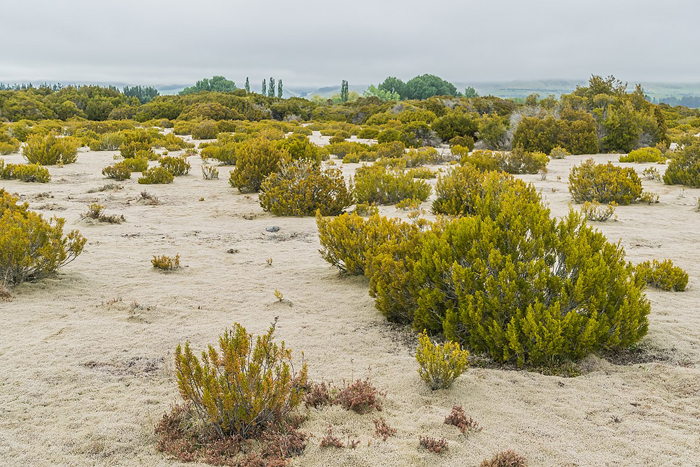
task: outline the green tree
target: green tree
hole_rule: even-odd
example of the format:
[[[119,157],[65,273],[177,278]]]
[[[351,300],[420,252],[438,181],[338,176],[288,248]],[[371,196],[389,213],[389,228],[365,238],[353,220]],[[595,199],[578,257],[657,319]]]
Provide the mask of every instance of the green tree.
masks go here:
[[[406,85],[403,81],[398,78],[394,77],[387,77],[382,83],[378,85],[378,89],[391,93],[395,93],[399,95],[401,99],[405,99],[406,89]]]
[[[270,77],[269,82],[268,93],[268,97],[274,97],[275,95],[275,79],[272,77]]]
[[[400,100],[400,96],[398,93],[378,88],[371,84],[363,93],[363,97],[376,97],[385,102],[388,101],[396,101]]]
[[[227,92],[232,92],[237,89],[235,83],[222,76],[215,76],[210,79],[205,78],[199,81],[193,86],[184,88],[179,94],[184,95],[206,91]]]
[[[458,96],[457,88],[452,84],[435,75],[425,74],[413,78],[406,83],[405,95],[400,93],[403,99],[414,99],[423,100],[433,96]]]
[[[246,77],[245,88],[246,92],[249,93],[250,93],[250,86],[249,79],[250,78]]]
[[[464,95],[464,97],[468,98],[472,98],[477,97],[479,96],[475,89],[473,87],[469,86],[470,87],[465,88]]]
[[[349,90],[348,83],[346,80],[342,80],[341,84],[340,97],[341,102],[347,102],[349,98]]]
[[[282,98],[283,96],[283,83],[282,79],[279,79],[277,85],[277,96],[278,98]]]
[[[147,103],[160,94],[157,89],[153,87],[139,86],[135,86],[131,87],[125,86],[122,92],[125,96],[130,97],[136,97],[142,105],[143,104]]]
[[[263,79],[262,84],[261,94],[264,96],[267,95],[267,83],[265,79]]]

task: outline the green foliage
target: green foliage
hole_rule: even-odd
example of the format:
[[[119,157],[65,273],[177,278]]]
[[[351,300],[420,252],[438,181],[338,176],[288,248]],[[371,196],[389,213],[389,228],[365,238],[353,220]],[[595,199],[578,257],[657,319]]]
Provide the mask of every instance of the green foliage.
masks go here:
[[[475,142],[473,137],[467,136],[456,136],[448,141],[451,148],[455,148],[458,147],[462,148],[466,148],[465,152],[469,152],[474,150]]]
[[[59,268],[75,259],[82,251],[87,240],[77,231],[72,231],[64,236],[63,229],[65,222],[64,218],[55,218],[51,221],[44,220],[42,216],[29,210],[27,204],[19,204],[17,199],[0,188],[0,279],[2,286],[15,285],[28,280],[37,280],[52,274]]]
[[[49,170],[39,164],[31,164],[27,165],[23,164],[5,164],[4,160],[0,159],[0,179],[15,179],[27,182],[31,182],[48,183],[51,178]]]
[[[165,156],[160,158],[160,165],[171,173],[175,176],[180,176],[188,174],[191,167],[189,163],[185,158],[176,156]]]
[[[478,125],[478,138],[485,143],[489,149],[504,149],[507,145],[505,138],[508,130],[507,121],[502,117],[496,114],[491,114],[489,115],[484,115]]]
[[[629,162],[646,163],[650,162],[663,163],[666,161],[666,157],[662,155],[661,151],[656,148],[642,148],[631,151],[628,155],[620,155],[619,162]]]
[[[216,122],[210,120],[206,120],[195,125],[191,130],[191,134],[193,139],[201,140],[216,139],[218,132],[218,128]]]
[[[299,134],[293,134],[288,136],[284,139],[279,141],[278,146],[280,149],[286,151],[293,160],[304,160],[319,163],[324,159],[327,158],[327,152],[318,146],[310,142],[307,136]]]
[[[700,187],[700,143],[693,143],[674,153],[663,178],[664,183],[668,185],[673,185],[678,184],[693,187]]]
[[[363,97],[375,97],[379,99],[384,102],[393,101],[397,101],[400,99],[400,95],[396,92],[389,91],[375,87],[374,85],[370,85],[363,93]]]
[[[168,184],[174,182],[174,176],[171,172],[166,169],[162,167],[151,167],[142,173],[142,177],[138,179],[138,184]]]
[[[556,147],[563,148],[572,154],[596,154],[598,150],[598,141],[595,121],[589,113],[568,111],[562,113],[562,119],[556,119],[550,116],[544,118],[532,117],[523,117],[519,123],[513,135],[513,147],[519,146],[528,151],[539,151],[548,154]]]
[[[452,112],[433,121],[431,127],[443,141],[449,141],[456,137],[469,137],[473,138],[479,129],[479,125],[478,120],[467,114]]]
[[[120,162],[106,167],[102,170],[102,174],[106,177],[120,181],[126,180],[131,178],[131,172],[130,168],[126,166],[124,162]]]
[[[432,390],[443,389],[449,388],[457,377],[458,377],[467,369],[469,352],[461,349],[459,343],[453,342],[447,342],[443,345],[437,344],[433,344],[425,331],[419,335],[419,344],[416,350],[416,359],[419,365],[418,372],[420,376]]]
[[[0,123],[0,155],[6,155],[15,153],[19,151],[21,144],[19,140],[12,137],[7,129]]]
[[[178,345],[175,352],[175,366],[179,389],[184,400],[191,402],[198,417],[205,430],[220,438],[234,435],[249,438],[257,434],[268,425],[278,423],[301,403],[307,380],[307,368],[304,362],[299,372],[295,372],[292,362],[292,353],[283,342],[279,344],[273,342],[276,320],[266,333],[254,339],[241,324],[234,323],[233,329],[227,330],[219,337],[219,351],[210,345],[201,356],[201,361],[194,355],[188,341],[184,347]]]
[[[352,193],[347,189],[342,172],[338,169],[329,168],[322,171],[317,164],[307,161],[296,161],[291,163],[284,162],[280,164],[279,171],[269,175],[261,185],[259,200],[263,209],[279,216],[310,216],[315,214],[317,210],[324,216],[337,215],[353,203]]]
[[[571,154],[565,149],[559,146],[557,146],[552,149],[550,153],[550,157],[553,159],[563,159]]]
[[[235,83],[222,76],[214,76],[210,79],[205,78],[199,81],[198,80],[194,86],[184,88],[179,94],[184,95],[208,91],[225,92],[232,92],[237,89]]]
[[[463,155],[461,159],[461,164],[465,165],[469,164],[473,165],[480,170],[487,171],[499,170],[512,174],[535,174],[544,169],[549,161],[548,156],[540,152],[527,152],[519,147],[510,152],[498,152],[483,150],[479,150]],[[460,151],[453,148],[453,152],[457,153]]]
[[[59,137],[55,133],[51,133],[45,136],[35,135],[29,137],[23,149],[23,156],[31,163],[45,165],[67,164],[75,162],[77,158],[77,152],[78,142],[75,138],[69,137]]]
[[[215,167],[214,166],[202,165],[201,168],[204,181],[205,180],[212,180],[217,179],[218,181],[219,175],[219,170]]]
[[[587,201],[608,204],[614,202],[620,205],[628,205],[640,199],[642,192],[642,184],[634,169],[615,166],[611,163],[603,164],[596,164],[592,158],[573,168],[572,168],[569,177],[569,189],[576,203],[581,203]]]
[[[148,158],[141,156],[137,157],[126,159],[119,163],[132,172],[145,172],[148,168]]]
[[[150,86],[125,86],[122,91],[123,94],[128,97],[136,97],[141,104],[145,104],[149,102],[159,95],[158,89]]]
[[[665,260],[660,263],[657,259],[652,261],[646,261],[637,265],[635,271],[635,275],[641,280],[654,287],[667,291],[684,291],[688,282],[689,276],[682,268],[674,266],[672,260]]]
[[[422,180],[414,179],[410,175],[397,171],[391,171],[380,165],[358,167],[354,180],[357,203],[394,204],[404,199],[418,199],[425,201],[430,194],[431,190],[430,186]]]
[[[648,167],[643,170],[642,173],[645,177],[648,180],[661,181],[662,179],[661,175],[658,170],[654,167]]]
[[[591,202],[586,200],[581,207],[581,213],[587,221],[604,222],[613,216],[615,211],[616,203],[614,202],[606,205],[602,205],[596,201]]]
[[[136,157],[137,153],[140,153],[144,151],[147,153],[154,153],[151,147],[150,143],[146,142],[132,141],[126,141],[121,144],[119,149],[121,156],[127,159]],[[149,159],[151,157],[146,157]]]
[[[235,165],[236,159],[237,143],[230,138],[221,138],[216,143],[207,143],[207,146],[201,149],[200,154],[203,160],[214,159],[226,165]]]
[[[357,137],[361,139],[376,139],[379,134],[379,130],[376,128],[364,128],[358,133]]]
[[[175,257],[171,257],[164,255],[158,256],[154,255],[151,261],[154,268],[159,269],[165,271],[171,271],[176,270],[180,268],[180,255],[176,253]]]
[[[118,150],[124,141],[125,138],[119,133],[106,133],[101,135],[99,139],[90,142],[89,146],[92,151],[113,151]]]
[[[239,145],[236,150],[236,166],[235,170],[231,172],[229,182],[231,186],[239,189],[239,191],[259,191],[263,182],[267,176],[274,172],[278,172],[281,163],[289,160],[289,155],[287,151],[279,148],[274,142],[262,137],[258,137],[244,142]]]

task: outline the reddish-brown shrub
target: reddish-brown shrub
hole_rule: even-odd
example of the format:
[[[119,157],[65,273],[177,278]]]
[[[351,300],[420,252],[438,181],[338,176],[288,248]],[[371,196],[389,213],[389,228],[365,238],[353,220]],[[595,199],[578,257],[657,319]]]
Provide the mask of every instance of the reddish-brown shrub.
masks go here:
[[[507,450],[499,453],[489,460],[490,459],[484,459],[480,465],[480,467],[526,467],[527,463],[525,458],[512,450]]]
[[[438,454],[444,452],[448,450],[448,442],[443,438],[438,439],[431,437],[427,437],[419,436],[419,442],[420,446],[424,448],[430,452]]]
[[[374,409],[381,411],[383,406],[378,396],[385,396],[385,393],[380,392],[372,384],[370,378],[363,380],[358,379],[353,383],[349,384],[345,383],[343,388],[338,391],[336,402],[348,410],[352,410],[360,414],[368,413]]]
[[[472,433],[480,432],[482,429],[477,422],[470,417],[467,417],[461,405],[454,405],[452,409],[451,413],[446,417],[444,423],[458,427],[464,435],[468,432]]]
[[[397,430],[388,425],[383,417],[378,418],[373,421],[375,426],[375,437],[380,438],[385,442],[389,437],[394,436],[397,432]]]

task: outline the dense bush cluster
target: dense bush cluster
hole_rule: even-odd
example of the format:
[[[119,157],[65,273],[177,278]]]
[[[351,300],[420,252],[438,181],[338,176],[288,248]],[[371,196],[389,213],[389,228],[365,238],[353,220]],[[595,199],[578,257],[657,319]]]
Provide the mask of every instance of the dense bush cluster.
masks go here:
[[[28,161],[33,164],[50,165],[74,163],[77,158],[77,153],[78,141],[71,137],[61,137],[54,133],[51,133],[45,136],[35,135],[29,137],[23,149],[23,154]]]
[[[53,273],[59,268],[72,261],[82,252],[86,239],[77,231],[72,231],[64,236],[63,229],[66,220],[57,217],[48,222],[40,215],[29,210],[27,204],[20,204],[17,198],[0,189],[0,271],[1,285],[15,285],[28,280],[37,280]]]
[[[418,199],[425,202],[431,192],[431,187],[423,180],[414,178],[410,175],[400,171],[390,170],[381,165],[370,165],[358,168],[354,180],[355,195],[358,203],[377,204],[395,204],[405,199]]]
[[[696,142],[688,145],[674,154],[663,177],[664,183],[670,185],[678,184],[693,187],[700,187],[700,142]]]
[[[461,157],[461,165],[470,164],[483,171],[492,171],[499,170],[511,174],[535,174],[544,169],[549,161],[549,157],[545,154],[541,152],[526,152],[521,148],[517,148],[509,152],[498,151],[480,150],[465,154]]]
[[[549,155],[555,148],[561,148],[572,154],[598,154],[598,141],[595,120],[590,114],[583,112],[569,112],[563,114],[562,119],[557,119],[552,116],[548,116],[544,118],[532,117],[523,117],[514,133],[512,143],[514,147],[520,147],[529,152],[542,152]]]
[[[650,148],[642,148],[631,151],[626,155],[621,155],[619,158],[619,162],[629,162],[646,163],[651,162],[662,163],[666,161],[666,158],[658,148]]]
[[[639,200],[642,195],[642,183],[634,169],[615,166],[611,163],[603,164],[596,164],[592,158],[573,168],[572,168],[569,177],[569,189],[576,203],[591,202],[597,202],[605,204],[614,203],[621,205],[628,205]]]
[[[174,182],[174,176],[171,172],[166,169],[162,167],[152,167],[142,172],[142,176],[138,180],[138,184],[168,184]]]
[[[39,164],[31,164],[27,165],[23,164],[5,164],[4,160],[0,159],[0,179],[7,179],[5,180],[15,179],[27,182],[33,182],[46,183],[50,181],[51,177],[48,169]]]
[[[275,143],[263,137],[258,137],[241,143],[236,150],[236,168],[231,172],[229,182],[231,186],[239,189],[239,191],[260,191],[263,182],[271,173],[279,171],[280,165],[289,159],[289,155],[286,150],[278,148]]]
[[[636,266],[636,273],[639,278],[651,286],[668,291],[684,291],[687,285],[689,278],[688,274],[681,268],[674,266],[672,260],[665,260],[661,262],[657,260],[642,262]]]
[[[478,171],[464,166],[445,178],[454,186],[463,183],[462,189],[442,190],[435,211],[460,217],[440,220],[428,228],[374,216],[366,220],[354,215],[344,215],[331,220],[319,218],[318,223],[323,258],[348,272],[364,274],[370,278],[370,294],[375,297],[377,308],[391,320],[412,323],[415,329],[441,334],[479,353],[488,353],[494,360],[539,365],[569,359],[578,359],[593,351],[629,346],[646,334],[649,305],[641,291],[641,283],[626,260],[620,246],[608,243],[603,235],[587,226],[584,219],[573,211],[561,220],[553,219],[533,187],[502,173]]]
[[[353,197],[351,191],[347,187],[342,172],[338,169],[331,168],[323,170],[313,162],[300,160],[289,163],[285,162],[281,163],[278,171],[269,175],[261,185],[259,199],[263,209],[279,216],[312,216],[318,210],[325,216],[340,214],[343,210],[353,204]]]

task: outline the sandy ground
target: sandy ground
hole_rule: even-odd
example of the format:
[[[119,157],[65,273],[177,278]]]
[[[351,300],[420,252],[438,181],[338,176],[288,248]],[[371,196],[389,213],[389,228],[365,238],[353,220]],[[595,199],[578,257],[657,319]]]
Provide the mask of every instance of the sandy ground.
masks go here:
[[[227,183],[229,167],[221,167],[220,180],[202,181],[199,157],[191,157],[192,173],[164,186],[137,185],[136,178],[120,183],[122,190],[88,192],[113,181],[103,179],[99,171],[113,161],[114,152],[85,152],[75,164],[50,168],[53,180],[45,185],[0,180],[0,186],[19,194],[43,215],[66,217],[68,228],[78,228],[89,240],[84,253],[54,277],[14,288],[12,301],[0,303],[0,466],[180,466],[156,451],[152,427],[179,397],[172,369],[173,349],[188,339],[196,350],[214,342],[223,329],[238,321],[254,333],[264,332],[275,316],[279,316],[277,336],[298,353],[304,351],[311,379],[342,381],[368,376],[387,394],[382,415],[399,433],[385,443],[373,438],[375,414],[361,416],[334,408],[311,412],[304,429],[315,436],[293,466],[372,466],[379,465],[472,466],[501,450],[512,448],[526,456],[532,466],[700,466],[700,250],[697,243],[700,215],[696,210],[699,191],[644,180],[645,188],[660,194],[660,204],[618,207],[618,221],[596,224],[613,241],[621,241],[632,261],[670,258],[690,274],[689,289],[682,293],[647,291],[652,304],[649,332],[631,362],[617,364],[592,356],[582,364],[586,374],[575,378],[545,376],[534,372],[474,368],[458,379],[452,389],[430,392],[416,374],[413,333],[389,326],[374,308],[365,278],[345,278],[321,259],[314,218],[278,218],[263,212],[255,195],[240,194]],[[566,185],[569,169],[586,158],[578,156],[550,162],[547,180],[524,175],[540,189],[556,215],[566,214],[571,200]],[[483,426],[483,432],[467,437],[442,421],[456,403]],[[79,219],[89,203],[100,201],[109,214],[123,214],[127,221],[120,225],[92,224]],[[356,450],[320,449],[317,444],[331,422],[336,435],[362,440]],[[152,255],[180,253],[183,270],[162,274],[150,266]],[[440,456],[418,449],[418,435],[448,438],[450,451]],[[136,201],[143,189],[160,198],[161,204],[152,207]],[[388,206],[380,211],[391,216],[406,214]],[[5,156],[7,162],[22,162],[21,155]],[[281,304],[273,295],[276,288],[285,295]],[[596,161],[614,160],[616,156],[598,155]],[[638,173],[652,164],[635,164]],[[280,226],[277,233],[266,232],[268,226]],[[350,173],[358,166],[352,163],[344,168]]]

